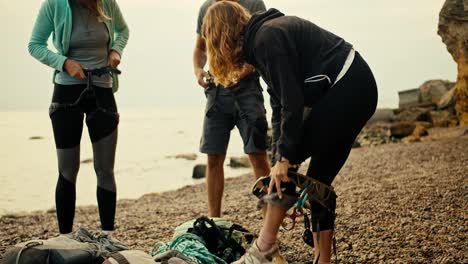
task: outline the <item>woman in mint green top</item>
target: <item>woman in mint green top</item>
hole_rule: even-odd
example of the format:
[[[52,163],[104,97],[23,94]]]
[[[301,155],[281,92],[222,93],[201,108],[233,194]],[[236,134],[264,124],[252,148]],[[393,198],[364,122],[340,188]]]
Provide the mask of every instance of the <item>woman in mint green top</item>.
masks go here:
[[[70,3],[74,1],[79,2],[97,2],[91,0],[87,1],[83,0],[46,0],[43,3],[38,14],[28,46],[29,53],[35,58],[41,62],[59,71],[66,71],[65,64],[70,46],[70,42],[72,30],[72,11]],[[118,65],[124,49],[127,44],[129,36],[129,30],[118,5],[115,0],[98,0],[99,6],[96,11],[101,13],[107,17],[102,19],[106,26],[110,36],[108,44],[109,50],[113,51],[110,55],[110,63],[114,66]],[[78,69],[76,64],[69,66],[70,73],[80,77],[84,77],[84,73]],[[57,53],[50,50],[47,45],[47,41],[52,33],[53,43]],[[118,81],[114,79],[113,86],[115,91],[118,87]]]
[[[129,30],[115,0],[45,0],[39,12],[28,47],[31,55],[41,62],[55,69],[54,80],[54,92],[49,113],[52,123],[57,152],[59,175],[56,187],[56,208],[60,234],[70,234],[73,228],[76,194],[76,180],[80,164],[80,142],[85,118],[93,148],[95,170],[97,177],[97,197],[102,230],[101,238],[109,241],[114,250],[126,248],[116,240],[111,238],[110,233],[114,228],[116,205],[116,185],[114,175],[114,167],[119,117],[113,92],[118,86],[117,79],[112,75],[92,76],[92,90],[87,89],[87,78],[84,69],[97,69],[109,66],[115,68],[119,65],[121,56],[129,36]],[[46,45],[51,33],[56,52],[51,51]]]

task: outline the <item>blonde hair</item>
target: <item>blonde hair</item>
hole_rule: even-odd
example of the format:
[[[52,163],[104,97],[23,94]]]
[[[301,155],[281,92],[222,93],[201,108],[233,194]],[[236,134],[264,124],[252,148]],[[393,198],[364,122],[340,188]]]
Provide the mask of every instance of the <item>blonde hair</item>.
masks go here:
[[[231,1],[219,1],[211,6],[204,17],[202,29],[202,34],[205,39],[208,53],[210,71],[214,77],[216,82],[226,86],[239,82],[241,72],[247,67],[251,67],[250,65],[246,65],[243,50],[243,35],[245,27],[251,16],[247,10],[238,3]]]
[[[105,13],[102,7],[102,0],[78,0],[78,3],[85,7],[89,9],[93,12],[97,14],[100,20],[104,21],[105,20],[110,20],[111,18],[105,14]]]
[[[105,13],[102,7],[102,0],[96,0],[96,5],[95,5],[96,7],[95,12],[97,12],[98,16],[103,20],[110,20],[111,18],[105,14]]]

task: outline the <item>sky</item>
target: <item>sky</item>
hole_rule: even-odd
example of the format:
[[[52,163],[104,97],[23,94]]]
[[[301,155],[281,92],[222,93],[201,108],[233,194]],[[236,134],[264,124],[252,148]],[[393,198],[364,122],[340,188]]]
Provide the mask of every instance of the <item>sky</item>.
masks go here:
[[[295,15],[309,20],[351,42],[369,63],[376,77],[379,87],[379,107],[396,107],[398,103],[398,91],[417,87],[429,79],[456,80],[456,66],[437,33],[438,14],[443,4],[443,0],[295,0],[265,0],[267,7],[274,7],[288,15]],[[196,0],[118,0],[131,31],[129,43],[123,55],[121,67],[122,75],[117,100],[121,108],[198,107],[203,107],[205,100],[202,89],[196,84],[192,66],[192,54],[194,45],[197,14],[202,1]],[[27,46],[33,24],[42,0],[30,0],[20,1],[0,0],[0,35],[2,39],[0,43],[0,75],[3,85],[0,86],[0,111],[24,111],[47,110],[53,89],[52,78],[53,70],[33,59],[27,51]]]

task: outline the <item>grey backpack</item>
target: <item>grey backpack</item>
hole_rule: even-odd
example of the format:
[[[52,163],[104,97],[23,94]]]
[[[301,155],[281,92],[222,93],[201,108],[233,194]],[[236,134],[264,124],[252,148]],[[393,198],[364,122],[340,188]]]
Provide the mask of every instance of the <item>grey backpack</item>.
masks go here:
[[[11,248],[4,254],[2,263],[6,264],[85,264],[102,263],[104,260],[97,245],[89,243],[82,243],[70,238],[63,236],[56,237],[46,240],[34,240],[18,244],[12,248]]]

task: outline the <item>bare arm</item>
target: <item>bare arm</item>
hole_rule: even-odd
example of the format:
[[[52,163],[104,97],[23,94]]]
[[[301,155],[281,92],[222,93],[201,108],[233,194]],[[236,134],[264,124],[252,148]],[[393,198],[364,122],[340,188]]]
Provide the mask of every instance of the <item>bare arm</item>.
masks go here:
[[[204,68],[207,62],[207,58],[206,45],[205,40],[199,35],[197,35],[196,44],[194,50],[193,56],[193,60],[194,72],[197,79],[198,83],[201,87],[206,88],[208,87],[208,82],[207,84],[206,79],[210,77],[209,76],[208,73],[204,71]]]

